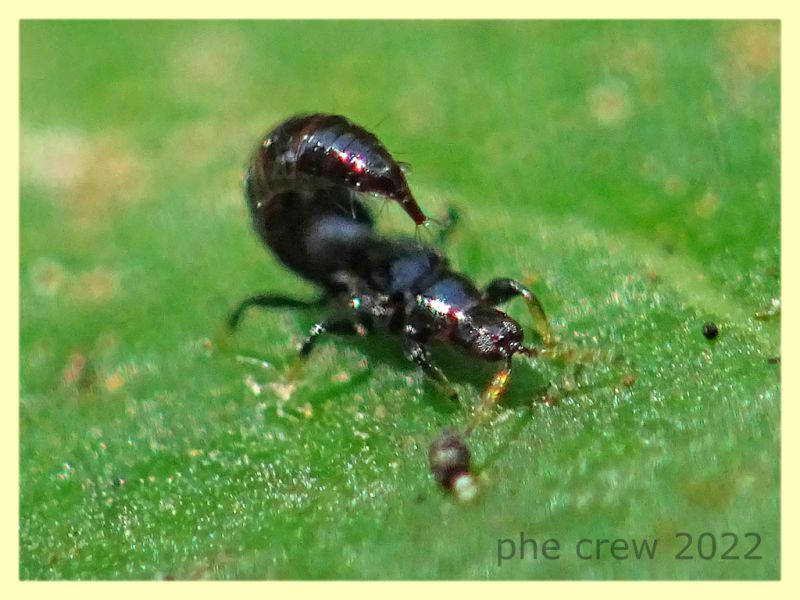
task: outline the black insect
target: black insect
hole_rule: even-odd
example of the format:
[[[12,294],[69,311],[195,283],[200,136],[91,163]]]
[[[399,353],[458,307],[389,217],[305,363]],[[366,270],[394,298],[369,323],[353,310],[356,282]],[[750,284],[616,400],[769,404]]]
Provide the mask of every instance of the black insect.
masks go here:
[[[508,384],[514,354],[537,356],[537,349],[523,345],[524,332],[520,324],[495,306],[520,295],[526,302],[541,340],[550,345],[550,334],[544,310],[535,295],[520,282],[507,278],[495,279],[481,290],[467,277],[452,270],[440,251],[407,238],[380,237],[360,193],[371,192],[397,200],[417,225],[428,221],[411,195],[401,169],[375,137],[343,117],[317,114],[290,118],[270,132],[253,157],[246,176],[246,195],[254,230],[285,265],[323,289],[322,300],[310,303],[272,294],[260,294],[245,299],[228,318],[231,330],[236,327],[248,307],[293,307],[333,304],[340,316],[314,324],[299,353],[306,357],[322,334],[362,334],[379,325],[400,336],[407,356],[442,387],[452,399],[457,395],[441,370],[429,359],[428,345],[434,342],[456,345],[474,357],[501,365],[485,391],[465,434],[484,421]],[[454,487],[455,477],[470,467],[464,440],[449,433],[431,446],[431,463],[438,480],[447,489]],[[460,443],[464,451],[433,453],[438,448],[457,449]],[[457,465],[447,466],[447,456],[455,456]],[[433,458],[440,457],[438,471]]]

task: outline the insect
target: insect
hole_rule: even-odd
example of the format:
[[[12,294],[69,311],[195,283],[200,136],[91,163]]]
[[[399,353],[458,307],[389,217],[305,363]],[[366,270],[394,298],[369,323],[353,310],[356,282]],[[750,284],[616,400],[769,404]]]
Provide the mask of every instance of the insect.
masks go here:
[[[260,294],[245,298],[231,314],[227,325],[234,330],[248,308],[300,307],[332,305],[339,315],[315,324],[300,348],[300,356],[307,357],[323,334],[365,334],[380,325],[400,338],[407,358],[416,364],[454,400],[458,396],[443,372],[431,359],[428,346],[433,343],[451,344],[478,359],[501,365],[483,393],[463,435],[449,430],[441,434],[430,447],[431,468],[438,482],[446,489],[469,488],[470,457],[463,439],[485,420],[508,386],[514,355],[538,356],[538,348],[525,345],[523,327],[496,306],[518,296],[525,300],[537,333],[546,346],[552,343],[544,308],[531,290],[512,278],[497,278],[480,289],[465,275],[455,272],[444,255],[437,249],[408,238],[386,238],[376,232],[372,216],[362,200],[362,192],[372,192],[398,201],[415,223],[422,224],[428,221],[412,196],[401,169],[375,137],[343,117],[317,114],[290,118],[271,131],[254,154],[246,175],[246,197],[253,227],[262,240],[287,267],[322,288],[321,300],[308,302],[273,294]]]

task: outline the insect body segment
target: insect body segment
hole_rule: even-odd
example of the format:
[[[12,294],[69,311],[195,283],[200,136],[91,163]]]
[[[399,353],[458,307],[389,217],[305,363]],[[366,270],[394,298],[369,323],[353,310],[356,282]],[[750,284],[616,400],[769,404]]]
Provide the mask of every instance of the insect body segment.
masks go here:
[[[425,224],[428,220],[411,193],[401,167],[374,135],[341,115],[313,114],[290,118],[271,131],[264,140],[257,152],[247,177],[248,198],[264,203],[269,195],[302,188],[340,187],[355,192],[374,193],[397,201],[417,225]]]
[[[378,184],[380,177],[359,179],[353,174],[362,164],[339,154],[366,156],[364,171],[386,169],[386,181],[395,180],[397,196],[413,203],[404,205],[412,218],[418,208],[389,155],[375,137],[341,117],[315,115],[290,119],[274,130],[254,156],[248,176],[247,193],[253,226],[264,242],[285,265],[322,288],[323,297],[314,304],[262,293],[245,299],[232,314],[228,324],[234,329],[249,307],[310,306],[327,303],[338,309],[335,318],[315,324],[301,348],[301,356],[306,357],[324,333],[342,335],[365,334],[378,325],[400,337],[406,356],[442,387],[448,397],[457,398],[454,388],[429,356],[428,345],[435,343],[451,344],[476,358],[502,364],[481,397],[465,435],[484,422],[508,385],[514,354],[537,357],[537,349],[525,346],[523,326],[495,306],[519,295],[526,301],[537,331],[546,345],[550,343],[549,327],[543,309],[533,293],[521,283],[509,278],[495,279],[481,290],[465,275],[455,272],[441,251],[406,238],[384,238],[374,230],[372,217],[355,190]],[[463,440],[451,432],[437,439],[431,449],[431,464],[439,483],[450,490],[465,485],[464,472],[469,470],[469,455]]]

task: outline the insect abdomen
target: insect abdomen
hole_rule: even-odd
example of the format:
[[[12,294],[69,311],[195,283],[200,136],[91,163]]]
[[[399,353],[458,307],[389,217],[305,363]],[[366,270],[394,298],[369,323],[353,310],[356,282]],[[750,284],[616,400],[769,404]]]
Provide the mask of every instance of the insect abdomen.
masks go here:
[[[267,195],[304,186],[315,187],[341,186],[355,192],[373,193],[396,200],[418,226],[428,220],[413,197],[401,168],[377,138],[365,129],[338,115],[313,114],[293,117],[280,124],[268,134],[256,152],[248,172],[249,186]]]

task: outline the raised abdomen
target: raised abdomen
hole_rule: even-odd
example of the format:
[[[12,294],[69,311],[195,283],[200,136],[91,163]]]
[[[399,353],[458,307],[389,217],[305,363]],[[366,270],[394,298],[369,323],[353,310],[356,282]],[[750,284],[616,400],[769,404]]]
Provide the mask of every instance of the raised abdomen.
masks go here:
[[[371,133],[342,116],[322,114],[313,114],[292,117],[275,127],[264,139],[253,157],[248,174],[249,184],[262,195],[308,187],[341,186],[351,191],[376,194],[397,201],[418,226],[428,220],[413,197],[401,168],[378,139]]]

